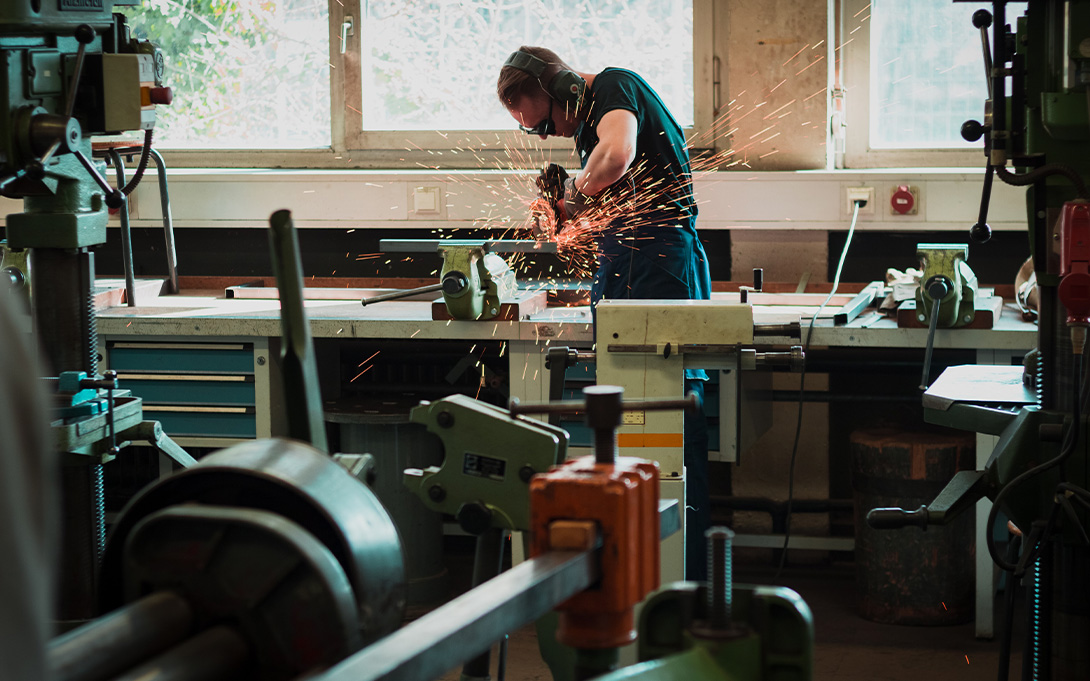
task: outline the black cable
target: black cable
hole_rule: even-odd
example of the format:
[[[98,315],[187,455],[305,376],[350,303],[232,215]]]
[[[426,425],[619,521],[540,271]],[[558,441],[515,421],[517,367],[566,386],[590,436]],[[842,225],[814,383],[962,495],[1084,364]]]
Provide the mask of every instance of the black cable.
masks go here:
[[[801,431],[805,389],[806,365],[804,360],[800,376],[800,382],[796,428],[789,466],[789,473],[788,496],[786,508],[784,541],[777,569],[773,581],[778,581],[784,565],[791,533],[791,522],[794,487],[794,476]],[[803,345],[803,357],[808,352],[814,326],[817,319],[825,307],[835,294],[838,288],[841,274],[848,250],[852,240],[860,208],[865,202],[855,201],[851,224],[840,256],[831,291],[811,318],[806,338]]]
[[[1028,186],[1050,175],[1062,175],[1074,185],[1078,196],[1083,199],[1090,200],[1090,193],[1080,174],[1074,169],[1069,166],[1054,163],[1041,166],[1023,174],[1014,174],[1004,166],[996,166],[995,171],[998,177],[1004,182],[1013,186]]]
[[[145,131],[145,137],[139,162],[134,174],[130,181],[121,190],[124,195],[128,197],[140,182],[145,172],[149,162],[152,145],[153,132],[152,128]],[[159,172],[163,172],[161,168]]]
[[[1013,573],[1018,569],[1018,565],[1009,562],[999,555],[990,530],[994,525],[1003,501],[1013,489],[1030,478],[1065,462],[1075,451],[1081,424],[1081,403],[1083,358],[1082,354],[1076,354],[1075,361],[1073,383],[1073,398],[1072,421],[1066,432],[1060,453],[1051,459],[1029,469],[1017,476],[1001,489],[993,501],[985,527],[986,543],[991,558],[1001,569]],[[1037,546],[1027,542],[1027,547],[1032,551],[1036,551]]]

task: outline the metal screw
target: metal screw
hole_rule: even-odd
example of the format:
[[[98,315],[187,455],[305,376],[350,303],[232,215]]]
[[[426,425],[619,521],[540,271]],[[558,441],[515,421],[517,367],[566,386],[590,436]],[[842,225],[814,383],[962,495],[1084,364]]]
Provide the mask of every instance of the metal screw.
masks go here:
[[[442,486],[438,485],[432,485],[428,491],[428,495],[431,500],[438,503],[445,499],[446,493]]]
[[[923,314],[918,314],[917,319],[918,317],[918,321],[923,322],[925,321],[925,315]]]
[[[729,628],[731,621],[732,577],[732,539],[735,533],[727,527],[713,527],[705,532],[707,544],[708,562],[707,607],[707,620],[709,628],[715,630],[723,630]]]
[[[525,465],[519,469],[519,477],[522,482],[528,483],[532,477],[536,472],[530,465]]]
[[[258,356],[260,357],[257,357],[256,361],[259,366],[264,366],[266,363],[266,358],[262,356]]]
[[[972,316],[970,315],[966,315],[964,318],[964,322],[967,323],[971,322],[972,320]]]
[[[436,421],[439,426],[445,428],[453,427],[454,421],[453,414],[447,411],[441,411],[436,417]]]

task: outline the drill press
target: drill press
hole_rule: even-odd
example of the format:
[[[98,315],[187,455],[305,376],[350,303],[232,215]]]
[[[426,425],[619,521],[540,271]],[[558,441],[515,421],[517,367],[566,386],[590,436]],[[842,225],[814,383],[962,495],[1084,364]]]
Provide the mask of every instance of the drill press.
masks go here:
[[[24,199],[24,212],[6,216],[7,247],[28,253],[34,330],[53,376],[67,375],[68,381],[56,381],[58,396],[68,409],[87,386],[93,390],[82,413],[61,418],[54,425],[97,431],[96,420],[115,419],[112,406],[104,405],[98,395],[96,382],[98,355],[93,298],[94,266],[92,247],[106,242],[107,209],[122,207],[127,188],[111,188],[91,158],[90,135],[153,129],[156,103],[170,101],[170,89],[162,87],[164,59],[153,44],[131,39],[123,16],[112,13],[115,6],[138,4],[138,0],[6,0],[0,8],[0,92],[7,98],[0,110],[0,196]],[[62,483],[64,518],[58,620],[77,621],[92,617],[95,573],[104,538],[101,464],[112,456],[116,446],[103,446],[108,431],[102,429],[102,437],[76,440],[64,451]],[[140,402],[128,401],[128,420],[140,422]]]

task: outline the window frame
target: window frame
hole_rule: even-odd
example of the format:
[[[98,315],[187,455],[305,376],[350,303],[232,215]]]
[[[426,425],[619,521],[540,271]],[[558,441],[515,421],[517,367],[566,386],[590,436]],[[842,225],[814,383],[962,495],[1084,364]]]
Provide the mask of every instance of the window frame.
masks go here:
[[[837,137],[834,167],[840,169],[905,168],[951,167],[958,168],[984,167],[986,163],[983,147],[970,149],[901,149],[871,148],[870,143],[870,20],[855,19],[858,12],[870,12],[871,0],[829,0],[839,4],[836,43],[841,54],[838,82],[833,86],[834,98],[841,98],[842,120],[834,122],[834,133]],[[981,100],[981,117],[985,103]]]
[[[497,131],[366,131],[362,129],[362,114],[357,103],[363,101],[359,23],[366,0],[328,0],[330,84],[331,110],[330,120],[331,146],[322,148],[252,150],[230,149],[168,149],[163,152],[169,165],[181,167],[205,167],[316,168],[435,170],[517,168],[525,167],[533,161],[514,162],[498,143],[495,148],[479,148],[476,140],[498,134],[502,136],[520,134],[515,128]],[[692,139],[711,128],[717,113],[716,92],[727,92],[725,80],[716,82],[726,55],[726,4],[720,0],[693,0],[694,126],[684,129],[687,138]],[[541,140],[532,137],[532,147],[567,165],[578,165],[571,140],[560,138]],[[342,26],[349,17],[353,24],[341,51]],[[729,140],[719,139],[709,152],[715,153],[729,147]],[[474,155],[459,150],[474,148]]]

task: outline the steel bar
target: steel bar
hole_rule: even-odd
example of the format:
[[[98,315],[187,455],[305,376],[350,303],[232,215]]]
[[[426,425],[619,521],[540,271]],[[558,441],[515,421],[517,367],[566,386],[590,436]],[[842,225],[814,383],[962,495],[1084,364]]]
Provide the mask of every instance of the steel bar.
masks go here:
[[[593,584],[598,578],[598,563],[594,552],[550,552],[527,561],[459,597],[341,662],[327,672],[310,677],[309,681],[412,681],[434,678],[480,653],[505,634],[533,621],[562,602]]]
[[[677,409],[682,410],[694,411],[700,408],[701,402],[694,392],[684,398],[672,399],[639,399],[623,400],[622,411],[661,411]],[[564,414],[580,414],[586,411],[585,402],[581,400],[572,400],[544,403],[533,403],[521,404],[516,398],[512,398],[509,407],[510,413],[514,415],[543,414],[559,413]]]
[[[303,298],[303,275],[298,239],[289,210],[278,210],[271,216],[269,237],[273,269],[280,289],[282,334],[281,371],[284,381],[284,394],[287,401],[288,436],[310,444],[323,451],[328,451],[316,363],[309,325],[305,312]]]
[[[379,241],[380,251],[387,253],[434,253],[444,248],[459,247],[482,247],[485,252],[492,253],[546,253],[553,254],[557,253],[557,244],[553,242],[529,240],[465,240],[443,239],[383,239]]]
[[[365,298],[360,301],[363,306],[384,301],[398,300],[422,294],[441,291],[443,288],[443,283],[438,283],[419,287],[389,292],[377,295],[369,298]]]
[[[859,316],[862,311],[870,306],[874,302],[875,298],[881,294],[883,287],[879,284],[873,283],[868,285],[850,301],[842,306],[834,312],[833,319],[835,325],[841,325],[849,323]]]
[[[239,673],[250,653],[249,646],[240,633],[230,626],[220,625],[204,631],[165,653],[115,678],[114,681],[217,681],[240,678]]]
[[[169,293],[175,294],[179,292],[177,268],[177,256],[174,239],[173,225],[165,163],[160,153],[152,147],[148,152],[156,164],[164,230],[165,248],[167,260],[169,280]]]
[[[193,620],[193,613],[188,603],[178,595],[170,592],[156,592],[52,640],[48,647],[48,658],[52,681],[102,681],[115,675],[179,642],[189,634]]]
[[[123,264],[126,292],[127,304],[130,308],[136,306],[133,255],[131,239],[131,229],[129,217],[129,207],[128,198],[122,195],[122,204],[119,209],[120,226],[122,241]],[[125,186],[125,168],[121,156],[116,149],[110,149],[109,156],[115,170],[117,188],[119,189]]]

